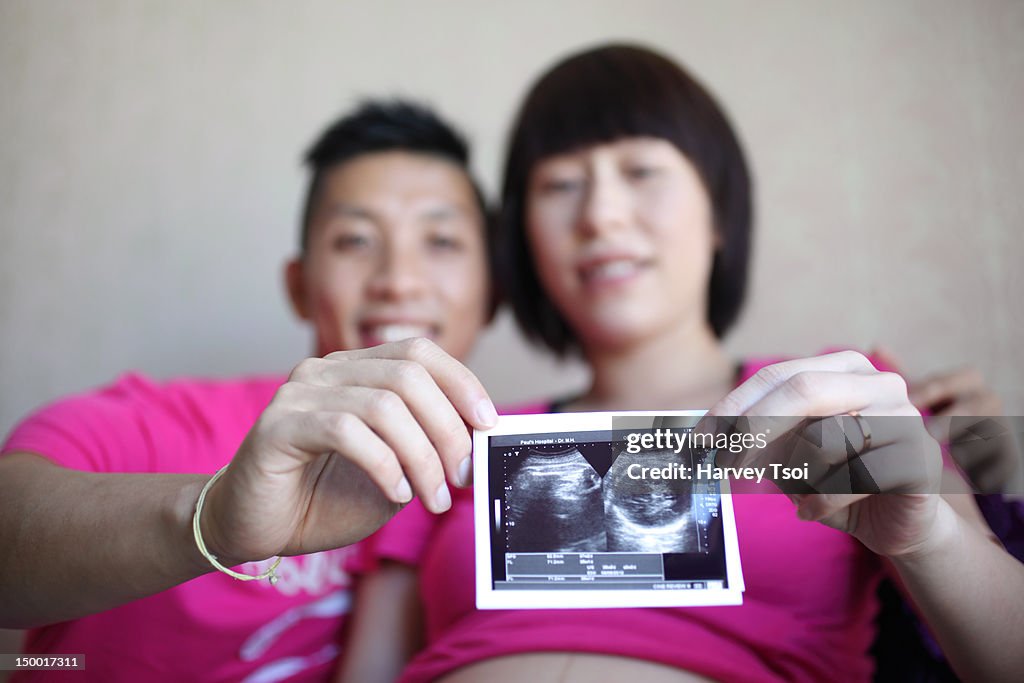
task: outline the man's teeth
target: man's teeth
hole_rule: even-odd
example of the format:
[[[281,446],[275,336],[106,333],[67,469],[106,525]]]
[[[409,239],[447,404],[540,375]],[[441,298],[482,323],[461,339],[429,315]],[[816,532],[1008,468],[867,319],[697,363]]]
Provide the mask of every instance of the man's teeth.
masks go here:
[[[603,263],[590,269],[589,277],[597,279],[609,279],[623,277],[631,275],[638,270],[638,265],[633,260],[617,260]]]
[[[395,342],[414,337],[423,337],[430,336],[430,329],[428,326],[404,324],[377,325],[370,329],[371,334],[385,343]]]

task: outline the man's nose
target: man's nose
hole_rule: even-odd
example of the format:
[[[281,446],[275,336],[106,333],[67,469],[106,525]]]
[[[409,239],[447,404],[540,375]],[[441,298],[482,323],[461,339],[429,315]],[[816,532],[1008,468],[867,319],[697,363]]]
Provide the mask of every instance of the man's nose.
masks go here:
[[[370,281],[370,292],[375,296],[386,299],[398,299],[418,296],[425,288],[425,270],[421,255],[407,245],[389,245],[382,253],[378,262],[376,271]]]

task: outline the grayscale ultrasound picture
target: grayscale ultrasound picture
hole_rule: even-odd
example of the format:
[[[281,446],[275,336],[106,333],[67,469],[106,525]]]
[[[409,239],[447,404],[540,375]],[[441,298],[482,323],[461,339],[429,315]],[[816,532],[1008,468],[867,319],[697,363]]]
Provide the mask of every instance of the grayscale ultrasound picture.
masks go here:
[[[671,451],[649,452],[635,454],[621,453],[603,479],[604,509],[609,551],[669,553],[695,552],[698,548],[698,538],[693,519],[693,499],[691,481],[678,479],[631,479],[627,474],[631,465],[636,464],[644,468],[662,467],[677,457]]]
[[[646,468],[661,467],[686,457],[669,452],[615,453],[611,443],[525,447],[514,456],[504,458],[505,480],[506,552],[618,552],[677,553],[697,552],[700,544],[693,514],[693,492],[690,480],[635,479],[627,475],[631,464]]]
[[[506,497],[508,519],[514,523],[508,526],[508,543],[510,552],[590,552],[607,549],[607,536],[604,523],[605,503],[602,494],[602,479],[576,447],[566,450],[551,452],[526,451],[520,457],[519,468],[508,478],[512,488]]]

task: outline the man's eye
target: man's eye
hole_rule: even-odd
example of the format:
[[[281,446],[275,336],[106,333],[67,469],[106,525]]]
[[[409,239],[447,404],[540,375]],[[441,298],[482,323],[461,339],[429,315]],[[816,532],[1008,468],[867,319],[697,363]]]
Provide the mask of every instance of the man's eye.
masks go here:
[[[343,234],[335,237],[332,241],[332,246],[334,250],[341,251],[349,251],[367,247],[371,244],[369,238],[363,235],[357,234]]]
[[[545,194],[559,194],[575,192],[581,189],[584,183],[583,179],[565,178],[552,178],[541,183],[541,192]]]

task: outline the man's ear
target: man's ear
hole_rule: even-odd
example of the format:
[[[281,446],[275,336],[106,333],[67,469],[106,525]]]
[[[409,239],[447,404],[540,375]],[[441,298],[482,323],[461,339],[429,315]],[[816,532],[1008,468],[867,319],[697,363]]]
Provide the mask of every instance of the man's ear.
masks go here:
[[[293,311],[300,319],[309,321],[311,317],[305,284],[304,271],[305,263],[300,255],[289,260],[285,265],[284,274],[286,286]]]

